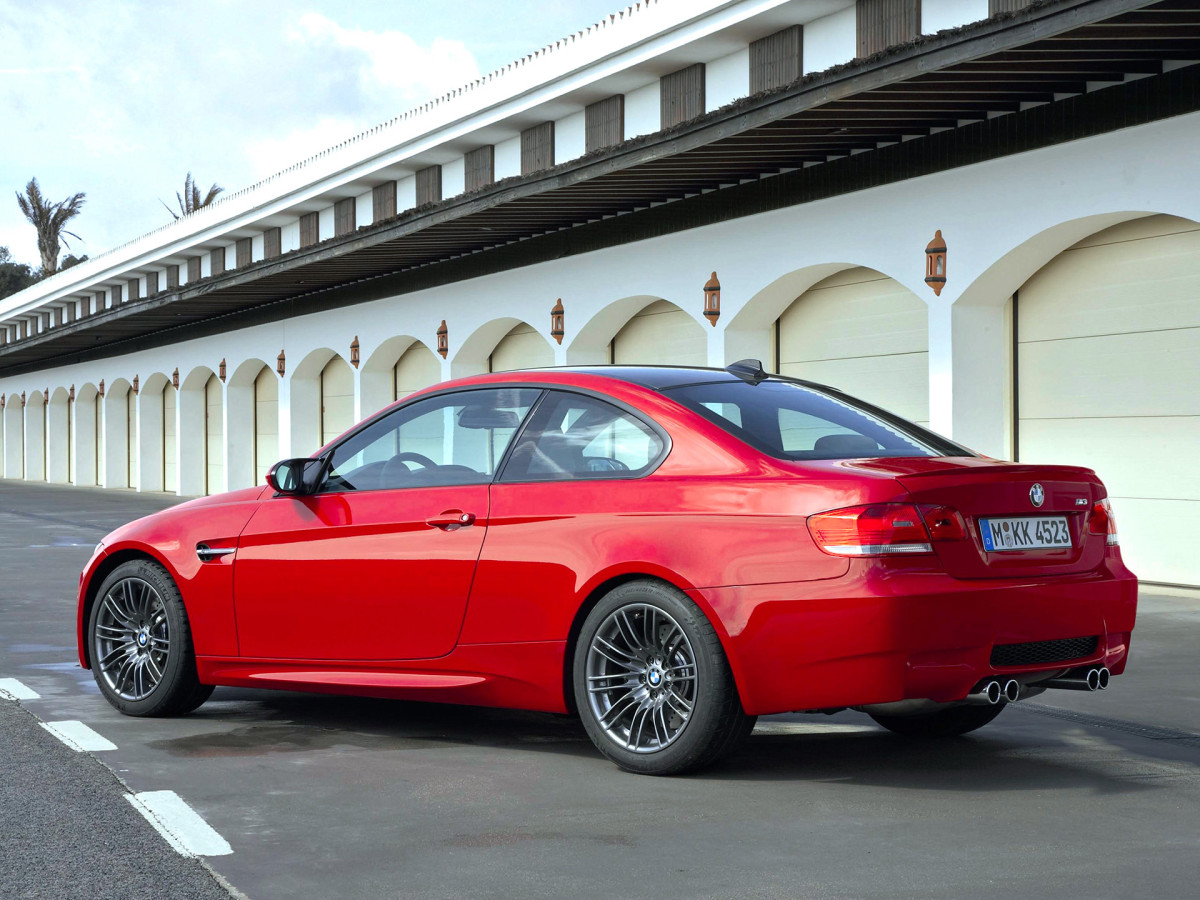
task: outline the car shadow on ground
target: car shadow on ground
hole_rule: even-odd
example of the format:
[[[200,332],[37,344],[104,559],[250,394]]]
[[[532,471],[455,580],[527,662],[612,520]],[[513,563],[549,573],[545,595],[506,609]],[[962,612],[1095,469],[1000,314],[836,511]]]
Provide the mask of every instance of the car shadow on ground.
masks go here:
[[[797,716],[764,718],[757,729],[733,755],[704,771],[688,777],[690,781],[743,782],[817,781],[927,791],[1087,790],[1101,796],[1162,789],[1165,780],[1148,776],[1141,766],[1118,776],[1112,773],[1110,736],[1030,716],[1017,717],[964,737],[932,741],[905,739],[874,727],[866,717],[847,713],[835,717]],[[576,717],[466,706],[296,693],[219,689],[211,701],[186,719],[189,733],[150,741],[149,746],[178,757],[260,756],[331,749],[391,752],[472,747],[591,760],[617,777],[627,777],[597,753]],[[1173,761],[1200,765],[1200,750],[1189,748]],[[1153,747],[1143,747],[1136,755],[1154,756]],[[1130,752],[1122,740],[1119,753]],[[208,722],[211,730],[196,731]]]

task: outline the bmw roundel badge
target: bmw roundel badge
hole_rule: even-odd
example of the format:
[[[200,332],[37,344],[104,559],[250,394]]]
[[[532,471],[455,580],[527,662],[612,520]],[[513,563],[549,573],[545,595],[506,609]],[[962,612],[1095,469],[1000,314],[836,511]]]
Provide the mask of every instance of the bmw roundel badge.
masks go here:
[[[1035,483],[1031,488],[1029,494],[1030,499],[1034,507],[1040,508],[1043,504],[1045,499],[1045,494],[1043,486],[1039,483]]]

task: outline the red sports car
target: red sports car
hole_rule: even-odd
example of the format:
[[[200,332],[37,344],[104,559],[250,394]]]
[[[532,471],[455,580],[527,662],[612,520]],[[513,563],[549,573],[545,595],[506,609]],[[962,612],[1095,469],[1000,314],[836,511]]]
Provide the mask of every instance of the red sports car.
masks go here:
[[[1050,688],[1096,690],[1124,670],[1135,617],[1137,580],[1123,565],[1105,487],[1088,468],[1012,464],[982,457],[929,431],[826,386],[767,374],[750,359],[721,370],[662,367],[594,367],[491,374],[441,384],[393,404],[310,457],[277,463],[265,486],[194,500],[121,527],[103,540],[81,576],[78,607],[79,656],[113,706],[132,716],[180,714],[198,707],[217,685],[280,688],[577,713],[600,751],[623,768],[646,774],[677,773],[707,764],[733,748],[762,713],[859,709],[893,732],[913,736],[959,735],[992,721],[1008,704]]]

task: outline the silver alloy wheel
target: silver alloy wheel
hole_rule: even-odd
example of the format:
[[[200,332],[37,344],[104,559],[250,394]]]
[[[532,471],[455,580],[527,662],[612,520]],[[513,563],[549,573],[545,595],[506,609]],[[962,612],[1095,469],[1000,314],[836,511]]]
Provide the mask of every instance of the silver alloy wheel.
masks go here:
[[[695,705],[697,689],[697,663],[691,644],[679,624],[663,610],[647,604],[629,604],[616,610],[603,621],[588,647],[586,663],[588,702],[597,723],[617,746],[634,753],[654,753],[676,741],[687,725]]]
[[[111,587],[100,601],[100,607],[96,620],[93,651],[95,663],[109,688],[124,700],[139,701],[149,696],[163,679],[170,651],[170,637],[165,602],[155,587],[141,578],[130,577],[121,580]]]

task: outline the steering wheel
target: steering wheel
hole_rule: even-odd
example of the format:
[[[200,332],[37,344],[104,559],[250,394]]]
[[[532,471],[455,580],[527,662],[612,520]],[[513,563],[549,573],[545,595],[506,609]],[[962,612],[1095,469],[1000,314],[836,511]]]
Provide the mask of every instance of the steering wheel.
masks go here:
[[[406,450],[397,454],[387,461],[390,463],[399,462],[413,462],[422,467],[428,469],[436,469],[439,465],[427,456],[423,456],[419,453],[416,453]]]

